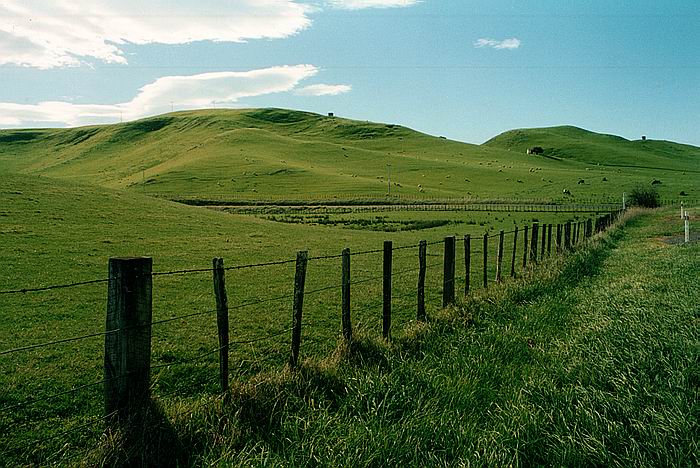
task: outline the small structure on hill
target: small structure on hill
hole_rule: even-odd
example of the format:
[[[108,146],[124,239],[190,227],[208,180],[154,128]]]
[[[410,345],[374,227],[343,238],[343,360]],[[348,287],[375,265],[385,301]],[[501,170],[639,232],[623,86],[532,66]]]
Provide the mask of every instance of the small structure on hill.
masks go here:
[[[538,146],[535,146],[527,149],[527,154],[534,154],[536,155],[543,154],[544,151],[542,147]]]
[[[328,117],[334,118],[332,117],[334,117],[334,113],[332,112],[328,112]]]
[[[647,137],[644,135],[641,136],[642,141],[646,141]]]

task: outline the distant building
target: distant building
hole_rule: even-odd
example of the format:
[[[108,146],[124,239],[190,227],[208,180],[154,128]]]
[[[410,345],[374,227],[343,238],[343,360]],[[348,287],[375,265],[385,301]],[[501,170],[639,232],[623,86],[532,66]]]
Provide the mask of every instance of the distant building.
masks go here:
[[[334,113],[333,112],[329,112],[328,115],[328,117],[334,117]]]
[[[647,137],[644,135],[642,135],[641,139],[643,140],[641,141],[646,141]]]

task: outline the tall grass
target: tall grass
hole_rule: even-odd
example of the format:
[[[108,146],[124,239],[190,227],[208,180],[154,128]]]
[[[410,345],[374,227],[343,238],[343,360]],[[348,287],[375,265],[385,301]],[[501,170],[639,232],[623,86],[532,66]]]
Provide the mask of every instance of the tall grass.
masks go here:
[[[698,245],[680,248],[662,245],[648,239],[662,230],[660,213],[624,220],[627,224],[609,235],[600,236],[567,258],[555,258],[527,277],[478,294],[432,317],[428,324],[412,324],[401,338],[388,344],[375,336],[360,336],[351,347],[341,346],[324,361],[306,361],[298,372],[286,371],[261,375],[235,388],[231,406],[212,397],[162,404],[177,437],[176,448],[161,447],[163,464],[305,466],[484,466],[697,466],[699,449],[697,407],[700,372],[697,365],[697,324],[700,287],[695,280],[700,269]]]

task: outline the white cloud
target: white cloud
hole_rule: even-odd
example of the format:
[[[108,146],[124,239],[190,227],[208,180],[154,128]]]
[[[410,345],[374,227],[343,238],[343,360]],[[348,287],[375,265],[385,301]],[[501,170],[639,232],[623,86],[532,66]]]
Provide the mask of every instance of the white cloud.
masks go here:
[[[313,8],[292,0],[182,0],[176,3],[169,0],[3,0],[0,4],[0,64],[11,64],[44,69],[78,65],[85,59],[95,59],[108,63],[126,64],[127,60],[121,47],[126,43],[143,44],[151,43],[178,44],[207,40],[225,42],[239,42],[251,39],[288,37],[308,27],[312,21],[307,17]]]
[[[474,42],[474,46],[478,48],[485,47],[491,47],[495,49],[506,49],[510,50],[517,49],[521,46],[521,41],[516,38],[511,38],[500,41],[492,39],[485,38],[481,38]]]
[[[114,105],[91,105],[52,101],[29,105],[12,103],[0,103],[0,126],[18,126],[30,124],[47,123],[71,126],[113,122],[123,119],[130,120],[170,111],[172,104],[177,110],[201,108],[218,103],[229,106],[242,98],[294,90],[301,81],[317,74],[319,69],[312,65],[298,65],[294,66],[281,66],[242,72],[224,72],[210,73],[188,76],[175,76],[163,77],[141,88],[135,98],[128,102]]]
[[[295,91],[295,94],[302,96],[320,96],[337,95],[346,93],[351,91],[352,87],[349,85],[340,85],[318,84],[314,84],[299,89]]]
[[[327,0],[327,4],[332,7],[340,9],[354,10],[358,9],[375,8],[409,7],[418,4],[422,0]]]

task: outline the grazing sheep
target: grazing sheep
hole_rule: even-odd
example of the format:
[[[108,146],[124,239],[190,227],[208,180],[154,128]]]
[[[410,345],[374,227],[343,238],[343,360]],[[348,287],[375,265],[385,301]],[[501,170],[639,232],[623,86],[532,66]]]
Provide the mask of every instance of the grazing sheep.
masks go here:
[[[658,185],[662,183],[660,180],[656,179],[654,179],[651,183],[651,185]]]
[[[571,194],[570,190],[566,189],[564,189],[563,192],[564,195],[571,195]]]
[[[585,180],[583,179],[579,179],[578,183],[579,185],[581,184],[585,184]]]

